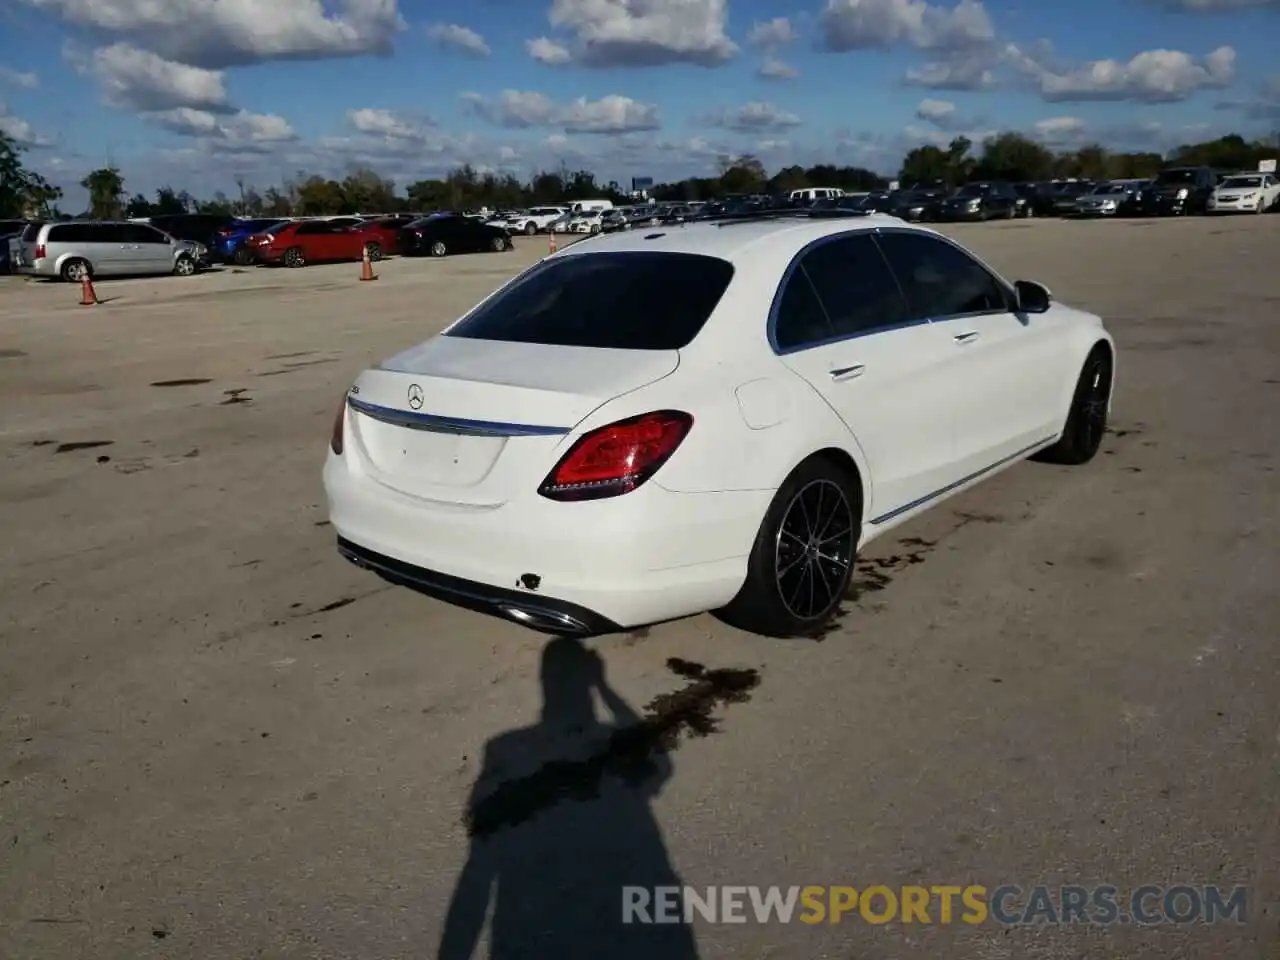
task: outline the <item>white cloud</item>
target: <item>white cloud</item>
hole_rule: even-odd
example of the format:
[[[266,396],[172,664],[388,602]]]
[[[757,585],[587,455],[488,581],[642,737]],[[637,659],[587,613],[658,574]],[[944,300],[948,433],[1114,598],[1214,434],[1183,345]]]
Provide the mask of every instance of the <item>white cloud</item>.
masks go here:
[[[778,17],[768,21],[755,23],[747,36],[747,41],[750,45],[771,48],[791,43],[797,39],[798,33],[789,19],[785,17]]]
[[[213,69],[272,60],[309,59],[391,53],[395,34],[407,27],[398,12],[397,0],[335,0],[336,12],[330,13],[320,0],[104,0],[18,0],[32,7],[54,14],[67,23],[128,39],[172,61]]]
[[[550,65],[576,64],[587,67],[648,67],[679,63],[689,63],[709,67],[721,65],[736,56],[740,49],[727,36],[727,0],[646,0],[642,4],[631,0],[554,0],[548,17],[551,26],[572,36],[568,43],[542,36],[526,43],[531,57]]]
[[[1043,119],[1034,123],[1032,127],[1032,136],[1049,146],[1060,147],[1081,143],[1086,136],[1087,124],[1080,118],[1072,116],[1059,116]]]
[[[766,54],[757,72],[758,76],[765,79],[781,80],[794,79],[799,75],[799,71],[782,60],[771,54]]]
[[[1254,96],[1221,101],[1215,104],[1215,109],[1237,111],[1247,120],[1265,122],[1280,121],[1280,73],[1269,78],[1260,84]]]
[[[574,58],[566,46],[547,38],[541,37],[526,41],[526,48],[530,57],[548,66],[561,66],[571,64]]]
[[[183,107],[212,112],[232,112],[221,71],[208,70],[164,59],[156,54],[124,43],[118,43],[94,51],[86,56],[70,46],[65,52],[66,57],[78,70],[97,79],[107,104],[141,111],[159,111]]]
[[[1226,88],[1234,80],[1236,53],[1231,46],[1221,46],[1200,59],[1181,51],[1159,49],[1141,52],[1124,62],[1108,59],[1076,64],[1056,63],[1048,44],[1027,51],[1011,44],[1005,51],[1006,58],[1038,91],[1044,100],[1050,102],[1072,102],[1118,100],[1152,103],[1183,101],[1200,90]]]
[[[838,52],[887,47],[905,44],[924,50],[953,50],[994,42],[995,32],[989,15],[981,0],[962,0],[951,8],[929,4],[924,0],[828,0],[819,20],[823,43],[827,50]]]
[[[785,62],[778,56],[779,48],[795,42],[799,35],[791,20],[785,17],[779,17],[763,22],[756,22],[748,33],[747,42],[763,50],[763,58],[756,75],[762,79],[777,80],[795,79],[800,72]]]
[[[919,119],[944,127],[954,122],[957,115],[957,109],[955,104],[949,101],[930,99],[924,99],[916,107],[915,116]]]
[[[484,58],[489,56],[492,51],[481,35],[469,28],[455,24],[436,24],[429,28],[428,34],[437,44],[459,51],[476,58]]]
[[[727,109],[706,118],[706,122],[725,129],[745,133],[759,133],[792,129],[802,124],[802,119],[795,114],[783,111],[769,103],[756,101],[745,104],[740,107]]]
[[[430,118],[407,118],[386,109],[374,108],[363,108],[347,112],[347,121],[355,130],[368,135],[382,137],[392,140],[405,140],[424,139],[435,124]]]
[[[616,134],[660,129],[661,123],[658,107],[615,94],[591,101],[584,97],[563,105],[556,103],[544,94],[533,91],[505,90],[496,97],[486,97],[477,93],[464,93],[462,98],[476,114],[497,125],[510,128],[556,127],[570,133]]]
[[[0,102],[0,130],[15,140],[22,147],[46,147],[52,145],[52,140],[40,134],[30,122],[11,113],[5,103]]]
[[[21,72],[8,68],[0,66],[0,83],[14,86],[25,89],[36,89],[39,85],[39,80],[37,74],[33,72]]]
[[[932,61],[908,70],[902,81],[905,85],[941,91],[973,91],[988,90],[995,86],[994,59],[991,52],[983,47],[970,51],[961,51],[945,59]]]
[[[242,150],[246,152],[263,152],[297,140],[297,135],[285,119],[276,115],[240,111],[230,116],[220,116],[208,111],[181,107],[174,109],[144,113],[143,118],[179,135],[200,138],[220,150]]]

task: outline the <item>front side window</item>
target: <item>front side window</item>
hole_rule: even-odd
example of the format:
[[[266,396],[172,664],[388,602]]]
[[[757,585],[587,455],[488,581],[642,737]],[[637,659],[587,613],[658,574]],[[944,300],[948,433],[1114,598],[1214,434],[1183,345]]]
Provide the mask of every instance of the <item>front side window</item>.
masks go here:
[[[957,315],[985,312],[1004,312],[1011,308],[1009,296],[1000,282],[978,262],[952,244],[924,233],[888,232],[878,236],[877,241],[907,299],[910,320],[939,319]]]

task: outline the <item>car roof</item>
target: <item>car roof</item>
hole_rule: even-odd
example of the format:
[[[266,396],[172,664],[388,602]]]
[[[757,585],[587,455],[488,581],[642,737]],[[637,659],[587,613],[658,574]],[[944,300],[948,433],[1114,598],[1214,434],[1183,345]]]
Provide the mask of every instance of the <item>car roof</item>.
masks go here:
[[[871,214],[862,216],[809,218],[805,217],[767,217],[685,223],[595,236],[590,240],[565,247],[556,257],[612,252],[655,252],[699,254],[738,263],[749,253],[752,258],[775,251],[785,265],[795,253],[812,242],[828,236],[889,226],[933,232],[907,223],[898,218],[881,214]]]

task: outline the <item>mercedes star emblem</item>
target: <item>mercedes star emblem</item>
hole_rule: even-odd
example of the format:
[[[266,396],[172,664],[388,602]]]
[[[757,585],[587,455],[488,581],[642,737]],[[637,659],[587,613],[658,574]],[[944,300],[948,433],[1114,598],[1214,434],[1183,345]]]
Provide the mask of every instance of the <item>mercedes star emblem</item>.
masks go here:
[[[414,410],[419,410],[423,406],[424,398],[424,392],[421,386],[415,383],[410,386],[408,390],[408,400],[410,407]]]

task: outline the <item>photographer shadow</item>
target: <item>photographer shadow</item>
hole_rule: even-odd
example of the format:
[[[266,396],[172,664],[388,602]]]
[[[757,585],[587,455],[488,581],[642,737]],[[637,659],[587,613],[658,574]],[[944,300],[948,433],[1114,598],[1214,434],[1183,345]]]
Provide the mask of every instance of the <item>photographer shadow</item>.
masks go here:
[[[471,841],[468,859],[453,893],[438,954],[440,960],[463,960],[474,955],[490,911],[489,960],[527,958],[637,960],[696,960],[697,951],[691,927],[685,924],[624,923],[624,887],[680,886],[650,804],[672,774],[671,757],[633,709],[607,683],[601,658],[575,638],[555,637],[544,650],[540,668],[544,702],[540,723],[498,735],[485,745],[482,770],[472,790],[466,818]],[[592,695],[594,689],[612,716],[612,725],[597,720]]]

